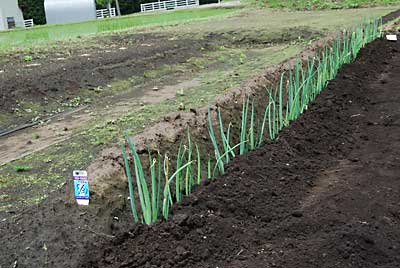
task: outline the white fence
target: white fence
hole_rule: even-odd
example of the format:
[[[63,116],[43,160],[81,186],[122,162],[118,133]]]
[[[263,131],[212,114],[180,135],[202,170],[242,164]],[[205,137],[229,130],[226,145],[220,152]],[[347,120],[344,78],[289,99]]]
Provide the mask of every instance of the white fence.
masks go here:
[[[116,10],[115,8],[111,8],[110,11],[108,9],[104,9],[96,10],[96,15],[98,19],[109,17],[115,17],[116,15]]]
[[[154,2],[145,4],[141,4],[141,12],[149,12],[156,11],[171,10],[176,9],[185,8],[193,6],[199,6],[199,0],[167,0],[169,1]]]
[[[26,28],[30,28],[34,26],[34,24],[33,19],[27,19],[29,20],[24,20],[24,27]]]

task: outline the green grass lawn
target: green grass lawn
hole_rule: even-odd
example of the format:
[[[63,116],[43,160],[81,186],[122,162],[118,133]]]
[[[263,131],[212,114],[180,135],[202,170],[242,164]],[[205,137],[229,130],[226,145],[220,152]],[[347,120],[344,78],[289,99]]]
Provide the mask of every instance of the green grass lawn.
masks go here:
[[[96,20],[78,23],[44,26],[40,26],[30,29],[20,29],[3,32],[0,32],[0,50],[5,50],[18,47],[29,46],[40,44],[50,41],[54,41],[90,35],[104,32],[119,31],[136,27],[168,25],[196,20],[206,19],[206,18],[231,14],[241,9],[237,7],[235,8],[205,8],[189,9],[174,11],[153,13],[149,14],[138,14],[116,18]]]

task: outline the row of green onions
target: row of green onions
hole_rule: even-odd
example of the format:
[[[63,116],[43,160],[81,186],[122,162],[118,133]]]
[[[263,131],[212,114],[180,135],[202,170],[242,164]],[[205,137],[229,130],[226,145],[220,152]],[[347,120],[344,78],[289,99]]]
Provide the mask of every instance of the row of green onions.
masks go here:
[[[173,204],[182,200],[184,196],[190,195],[195,185],[200,185],[204,177],[202,173],[207,172],[207,179],[213,179],[225,173],[225,166],[237,156],[259,148],[268,141],[274,141],[282,128],[288,126],[290,122],[297,119],[303,112],[307,110],[309,105],[326,86],[329,80],[335,78],[342,65],[355,60],[361,48],[370,42],[382,36],[382,19],[366,21],[352,32],[345,31],[341,32],[331,46],[322,50],[305,64],[299,60],[288,72],[282,73],[276,90],[268,89],[266,93],[267,102],[261,114],[261,124],[258,124],[255,100],[248,97],[243,103],[240,127],[235,128],[231,122],[224,127],[221,110],[217,109],[218,124],[213,124],[210,107],[208,111],[208,131],[214,152],[213,156],[202,158],[198,144],[192,142],[189,129],[185,139],[181,142],[174,162],[176,166],[172,167],[170,156],[158,154],[154,156],[149,153],[149,169],[147,176],[135,147],[128,133],[125,131],[125,137],[133,162],[131,166],[125,144],[120,144],[124,160],[125,172],[128,180],[130,204],[135,223],[151,224],[162,218],[168,219],[170,209]],[[238,131],[239,142],[233,145],[233,131]],[[206,168],[201,166],[206,162]]]

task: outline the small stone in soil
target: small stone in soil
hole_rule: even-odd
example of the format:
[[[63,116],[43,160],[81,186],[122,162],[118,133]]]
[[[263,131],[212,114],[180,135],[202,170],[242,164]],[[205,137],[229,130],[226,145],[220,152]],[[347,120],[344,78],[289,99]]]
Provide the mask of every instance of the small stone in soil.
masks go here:
[[[185,254],[186,251],[185,248],[181,247],[183,246],[179,246],[176,248],[176,252],[178,255],[182,255]]]
[[[182,224],[187,220],[188,216],[187,214],[178,214],[173,216],[172,220],[175,224],[180,225]]]
[[[294,211],[292,214],[293,217],[297,217],[298,218],[303,216],[303,213],[300,211]]]

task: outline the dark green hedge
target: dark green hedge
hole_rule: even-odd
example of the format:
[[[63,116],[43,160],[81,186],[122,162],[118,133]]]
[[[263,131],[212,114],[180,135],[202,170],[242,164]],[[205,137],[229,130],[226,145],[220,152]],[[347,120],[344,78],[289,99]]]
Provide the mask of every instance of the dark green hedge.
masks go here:
[[[44,7],[44,0],[18,0],[19,5],[23,13],[24,17],[24,19],[33,19],[35,24],[44,24],[46,23]]]

